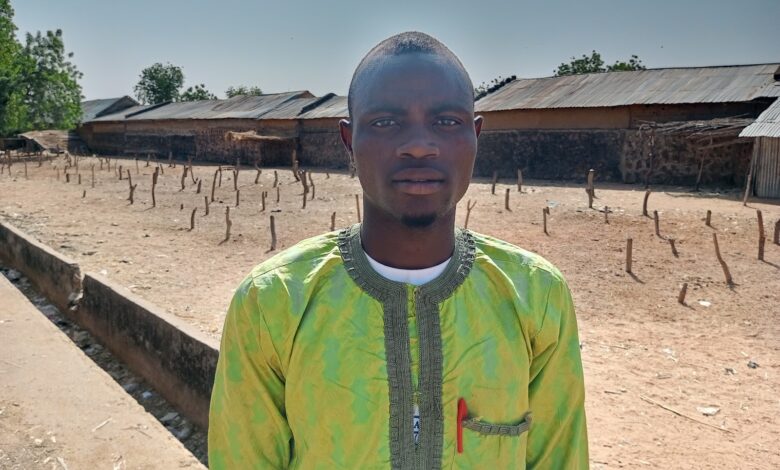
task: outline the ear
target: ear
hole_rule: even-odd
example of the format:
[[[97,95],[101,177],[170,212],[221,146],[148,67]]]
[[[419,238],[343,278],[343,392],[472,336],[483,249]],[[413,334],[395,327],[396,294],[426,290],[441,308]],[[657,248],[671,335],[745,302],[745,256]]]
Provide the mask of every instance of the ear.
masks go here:
[[[341,139],[346,149],[349,154],[351,159],[353,158],[352,137],[352,131],[351,122],[345,119],[339,120],[339,127]]]
[[[474,122],[476,137],[479,137],[482,127],[484,120],[482,116],[477,116],[474,118]]]

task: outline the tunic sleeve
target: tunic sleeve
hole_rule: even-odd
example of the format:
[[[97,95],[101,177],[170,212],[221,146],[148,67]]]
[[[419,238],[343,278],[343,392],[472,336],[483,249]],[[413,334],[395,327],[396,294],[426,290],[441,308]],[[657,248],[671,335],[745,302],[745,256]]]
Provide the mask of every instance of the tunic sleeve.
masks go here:
[[[214,385],[210,405],[208,440],[209,465],[212,470],[231,469],[283,469],[289,467],[292,435],[286,419],[284,398],[285,387],[284,378],[278,366],[279,362],[260,306],[257,290],[250,277],[242,282],[232,299],[224,325]]]
[[[531,341],[533,357],[530,370],[529,399],[533,422],[528,436],[527,465],[528,469],[588,469],[588,449],[584,403],[584,382],[575,314],[570,291],[564,279],[555,276],[550,286],[541,327]]]

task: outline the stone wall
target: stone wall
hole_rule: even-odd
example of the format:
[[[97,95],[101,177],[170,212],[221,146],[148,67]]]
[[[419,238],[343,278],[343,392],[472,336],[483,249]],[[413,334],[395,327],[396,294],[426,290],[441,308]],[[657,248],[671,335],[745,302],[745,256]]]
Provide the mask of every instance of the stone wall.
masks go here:
[[[300,141],[301,151],[298,158],[301,165],[309,167],[318,167],[340,169],[348,168],[349,158],[345,148],[337,131],[320,131],[312,130],[303,132],[300,137]]]

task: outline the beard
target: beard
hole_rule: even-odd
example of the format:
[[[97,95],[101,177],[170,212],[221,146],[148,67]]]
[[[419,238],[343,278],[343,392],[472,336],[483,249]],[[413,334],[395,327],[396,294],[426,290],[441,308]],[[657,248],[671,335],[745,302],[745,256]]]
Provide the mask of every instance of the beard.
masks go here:
[[[421,229],[430,227],[438,219],[438,215],[434,213],[430,213],[428,214],[405,215],[401,216],[401,222],[409,228],[416,229]]]

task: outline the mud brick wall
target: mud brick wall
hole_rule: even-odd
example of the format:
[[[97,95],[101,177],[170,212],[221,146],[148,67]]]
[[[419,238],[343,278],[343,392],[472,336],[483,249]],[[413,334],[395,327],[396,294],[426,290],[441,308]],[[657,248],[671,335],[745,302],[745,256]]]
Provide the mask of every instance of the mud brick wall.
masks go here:
[[[524,177],[535,179],[584,179],[589,169],[596,169],[601,181],[621,181],[620,166],[620,158],[623,146],[624,132],[619,130],[551,131],[484,131],[479,138],[479,146],[474,172],[474,176],[491,176],[496,169],[502,178],[515,178],[518,167],[522,169]]]
[[[299,161],[302,166],[342,169],[348,168],[349,160],[348,155],[341,140],[339,132],[334,131],[305,131],[300,138],[301,150],[299,156]]]

